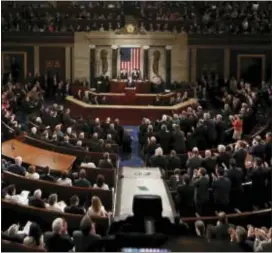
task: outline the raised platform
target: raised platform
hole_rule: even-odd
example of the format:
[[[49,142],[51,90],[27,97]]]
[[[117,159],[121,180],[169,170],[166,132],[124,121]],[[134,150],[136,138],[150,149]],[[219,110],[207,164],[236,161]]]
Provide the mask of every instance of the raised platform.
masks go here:
[[[144,106],[140,105],[136,106],[126,105],[91,105],[76,99],[69,95],[66,99],[66,104],[71,110],[71,116],[79,116],[95,118],[98,117],[102,120],[108,117],[115,118],[119,118],[122,124],[131,125],[139,125],[143,117],[151,118],[151,120],[155,120],[159,118],[164,114],[178,113],[188,107],[197,105],[197,99],[189,99],[188,101],[172,106]],[[122,100],[119,101],[122,103]]]
[[[123,93],[125,89],[127,86],[127,80],[117,80],[114,79],[110,81],[110,92],[115,93]],[[151,85],[149,81],[137,80],[135,83],[136,93],[150,93],[151,89]]]
[[[171,92],[163,94],[146,94],[136,93],[136,89],[135,91],[128,91],[128,90],[124,93],[98,93],[90,91],[89,92],[90,96],[106,97],[107,101],[109,105],[121,105],[119,104],[126,105],[153,105],[156,96],[160,95],[161,98],[164,104],[167,104],[172,96],[176,96],[175,92]]]

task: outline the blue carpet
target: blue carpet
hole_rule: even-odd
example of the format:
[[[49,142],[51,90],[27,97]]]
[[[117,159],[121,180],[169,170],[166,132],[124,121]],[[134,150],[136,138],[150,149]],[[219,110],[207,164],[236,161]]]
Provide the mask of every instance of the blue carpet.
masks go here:
[[[130,134],[132,141],[131,148],[132,146],[132,153],[129,155],[121,155],[120,167],[126,166],[130,166],[135,167],[144,166],[144,162],[140,156],[139,155],[139,151],[138,132],[138,127],[134,126],[124,126],[124,129]]]

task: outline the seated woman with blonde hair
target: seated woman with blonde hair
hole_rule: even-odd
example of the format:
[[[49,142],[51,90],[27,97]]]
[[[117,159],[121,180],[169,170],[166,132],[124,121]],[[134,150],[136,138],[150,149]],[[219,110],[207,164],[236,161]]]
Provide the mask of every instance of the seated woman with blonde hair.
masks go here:
[[[36,171],[35,173],[36,169],[37,168],[33,165],[30,165],[28,168],[28,170],[25,176],[28,178],[33,179],[39,179],[40,176],[39,175]]]
[[[91,205],[88,210],[87,213],[90,216],[94,216],[107,217],[108,214],[105,209],[99,197],[95,196],[93,196],[91,202],[92,202]]]

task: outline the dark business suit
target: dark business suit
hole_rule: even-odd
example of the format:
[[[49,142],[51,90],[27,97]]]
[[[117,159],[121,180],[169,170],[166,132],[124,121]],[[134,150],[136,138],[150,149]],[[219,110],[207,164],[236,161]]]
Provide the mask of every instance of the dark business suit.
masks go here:
[[[150,159],[150,163],[151,167],[158,167],[164,169],[166,169],[167,161],[166,157],[164,156],[157,156],[153,155]]]
[[[243,206],[243,202],[242,204],[243,198],[243,189],[242,182],[243,184],[244,173],[242,169],[238,167],[233,167],[228,170],[227,175],[231,183],[230,199],[231,205],[234,208],[239,208]]]
[[[247,152],[243,149],[238,149],[240,150],[236,150],[233,154],[233,157],[236,161],[236,165],[241,168],[244,168],[245,166],[245,162],[247,154]]]
[[[64,212],[66,213],[77,214],[83,214],[81,215],[85,214],[85,212],[83,208],[78,206],[67,206],[64,208]]]
[[[14,165],[10,165],[12,166],[9,166],[7,170],[12,173],[17,174],[23,176],[25,176],[26,172],[26,169],[22,166]]]
[[[269,170],[266,169],[262,167],[257,168],[252,170],[250,177],[252,181],[252,194],[254,204],[258,205],[262,205],[263,204],[265,199],[266,185],[266,181],[268,178],[269,174]]]
[[[104,159],[101,159],[99,162],[99,166],[97,167],[102,168],[113,168],[113,164],[110,162]]]
[[[207,171],[207,172],[209,175],[215,172],[216,162],[215,158],[211,157],[206,157],[208,158],[204,158],[202,161],[202,167],[204,167]]]
[[[272,165],[272,160],[271,162],[272,156],[272,139],[271,141],[266,143],[265,148],[265,159],[268,164]]]
[[[75,186],[80,187],[84,187],[88,188],[91,187],[91,183],[89,182],[90,181],[84,178],[82,178],[84,179],[80,178],[76,180],[75,180],[73,184]]]
[[[56,180],[57,179],[53,176],[49,174],[44,174],[40,175],[40,178],[39,179],[44,181],[55,182]]]
[[[85,252],[89,251],[93,244],[102,238],[98,235],[96,234],[89,234],[85,236],[81,231],[77,230],[73,232],[73,238],[75,246],[75,251],[78,252]]]
[[[180,170],[181,166],[181,161],[179,157],[177,156],[171,156],[168,159],[167,168],[169,171],[179,168]]]
[[[47,251],[52,252],[66,252],[70,251],[73,247],[74,245],[72,240],[69,235],[62,235],[56,234],[52,232],[46,232],[44,235],[44,240]]]
[[[252,156],[257,157],[263,159],[261,160],[265,159],[265,155],[266,147],[264,144],[259,144],[257,145],[252,147],[251,152]]]
[[[28,205],[31,206],[39,208],[45,208],[45,204],[43,200],[42,199],[38,199],[33,196],[29,198],[29,200]]]
[[[186,167],[189,169],[189,173],[190,177],[192,177],[194,172],[194,169],[198,169],[202,164],[202,158],[201,158],[197,156],[192,156],[194,157],[189,158],[186,163]]]
[[[175,132],[174,134],[173,132],[172,138],[172,142],[173,140],[172,145],[173,149],[179,154],[181,154],[186,152],[186,148],[184,136],[182,133],[183,132]]]
[[[209,178],[206,174],[206,176],[202,176],[193,180],[193,185],[195,188],[194,195],[194,199],[196,206],[196,211],[201,215],[205,214],[207,210],[206,211],[207,204],[209,200],[209,190],[208,192],[209,186]]]
[[[190,185],[184,185],[178,186],[177,190],[176,201],[179,212],[181,217],[189,217],[194,215],[195,208],[194,199],[194,194],[195,188],[193,185],[189,184]]]
[[[227,207],[229,203],[229,198],[230,194],[231,184],[230,180],[226,177],[223,177],[223,176],[213,181],[212,186],[214,193],[213,191],[214,202],[216,206],[216,210],[219,211],[226,211]]]
[[[161,130],[157,135],[158,141],[163,150],[165,154],[168,154],[170,150],[170,146],[171,138],[172,136],[170,132],[163,130]]]

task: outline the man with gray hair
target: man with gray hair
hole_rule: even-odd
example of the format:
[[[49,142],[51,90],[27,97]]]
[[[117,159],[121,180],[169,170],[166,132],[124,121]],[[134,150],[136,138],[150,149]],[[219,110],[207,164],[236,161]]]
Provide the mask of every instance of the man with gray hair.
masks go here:
[[[42,199],[42,191],[40,189],[36,189],[38,190],[35,190],[33,196],[29,198],[29,200],[28,205],[31,206],[39,208],[46,208],[45,202]]]
[[[15,164],[14,164],[10,166],[9,166],[7,170],[12,173],[17,174],[23,176],[25,176],[26,172],[26,170],[22,165],[22,161],[23,163],[22,157],[18,156],[16,157],[15,158]]]
[[[44,238],[45,246],[48,252],[67,252],[71,250],[74,246],[74,244],[71,238],[68,233],[68,230],[67,223],[64,219],[60,218],[56,218],[52,223],[52,232],[47,232],[44,234]]]

